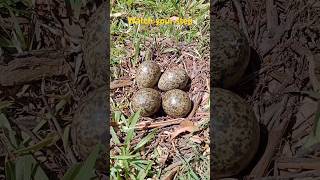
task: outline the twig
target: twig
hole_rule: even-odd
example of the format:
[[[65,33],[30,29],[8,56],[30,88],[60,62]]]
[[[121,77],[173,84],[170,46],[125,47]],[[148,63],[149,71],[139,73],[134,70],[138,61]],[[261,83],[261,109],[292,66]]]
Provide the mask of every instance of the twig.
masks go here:
[[[28,135],[29,135],[32,140],[36,143],[37,143],[42,139],[36,135],[26,127],[25,126],[21,124],[17,124],[20,129]]]
[[[319,81],[320,77],[319,68],[319,64],[315,59],[311,51],[303,46],[299,42],[295,42],[291,44],[291,49],[297,53],[301,56],[305,56],[309,63],[309,77],[313,87],[314,91],[320,91],[320,83]]]
[[[45,98],[45,94],[44,85],[45,87],[44,83],[45,85],[44,78],[41,85],[41,90],[42,94],[41,97],[45,105],[47,110],[48,110],[48,114],[50,115],[50,119],[52,120],[54,125],[57,130],[59,135],[61,136],[59,137],[63,137],[63,133],[61,128],[57,120],[53,114],[54,114],[52,109],[50,107],[46,99]]]
[[[266,1],[266,8],[267,20],[267,24],[268,30],[271,36],[273,36],[275,32],[278,25],[278,14],[276,8],[274,4],[274,0],[270,0]]]
[[[287,129],[288,125],[290,121],[290,118],[288,118],[280,123],[279,126],[274,126],[272,130],[269,132],[268,141],[268,142],[265,153],[264,154],[258,163],[251,172],[249,176],[249,178],[258,178],[263,177],[269,166],[271,164],[272,158],[274,155],[278,146],[280,145],[282,137],[285,133]],[[278,120],[280,120],[280,118],[278,115]]]
[[[7,65],[0,65],[0,70],[1,74],[0,79],[0,85],[5,86],[9,86],[18,85],[26,83],[33,81],[42,80],[43,76],[50,77],[55,76],[59,76],[63,75],[68,77],[71,70],[65,61],[65,59],[62,55],[58,55],[54,58],[44,57],[34,57],[36,56],[21,58],[16,58],[8,63]]]
[[[320,170],[320,161],[316,159],[306,158],[287,158],[285,159],[281,159],[277,160],[277,165],[279,169],[303,169],[316,170]]]
[[[132,85],[132,81],[128,80],[114,80],[116,81],[112,81],[110,84],[110,88],[111,90],[119,88],[128,86]]]
[[[275,123],[279,122],[279,118],[284,111],[286,110],[287,104],[289,100],[289,95],[285,95],[280,104],[281,104],[278,110],[266,123],[268,125],[268,129],[271,129],[276,125],[274,124],[279,125]]]
[[[242,29],[248,41],[250,39],[249,36],[248,29],[246,24],[245,19],[243,15],[243,11],[242,10],[241,5],[238,0],[232,0],[234,5],[236,8],[238,15],[239,16]]]
[[[45,98],[45,91],[44,89],[45,83],[43,78],[41,86],[41,90],[42,94],[41,97],[47,109],[48,113],[50,116],[50,120],[52,120],[55,127],[58,132],[59,135],[62,140],[63,137],[63,133],[62,129],[59,124],[57,120],[54,115],[53,111],[48,104],[47,100]],[[71,162],[76,162],[76,159],[73,153],[71,152],[73,151],[68,151],[70,152],[69,155],[70,153]],[[70,147],[68,147],[66,148],[68,149],[65,149],[66,153]]]
[[[196,101],[195,102],[192,110],[188,116],[188,118],[192,118],[195,114],[200,105],[202,98],[202,93],[199,93]]]
[[[264,45],[260,47],[259,47],[262,56],[264,56],[272,50],[277,44],[281,39],[285,33],[285,32],[289,31],[294,24],[295,23],[295,19],[308,7],[311,6],[308,4],[303,7],[297,12],[296,11],[292,11],[288,13],[288,20],[284,23],[277,26],[277,31],[272,38],[267,38],[262,41],[261,45]]]
[[[144,129],[159,128],[172,125],[180,124],[182,121],[192,119],[196,119],[200,117],[195,117],[193,118],[179,118],[170,120],[166,120],[159,122],[153,122],[147,121],[141,122],[136,125],[136,129],[140,130]]]
[[[179,119],[167,120],[159,122],[141,122],[136,125],[136,129],[143,130],[141,129],[145,129],[158,128],[172,125],[179,124],[184,120],[186,119],[184,118],[177,118]]]
[[[289,175],[283,176],[274,176],[259,178],[256,179],[259,180],[286,180],[294,178],[305,178],[310,177],[308,178],[313,177],[318,178],[320,176],[320,172],[319,170],[315,170],[315,171],[304,172],[302,173]]]

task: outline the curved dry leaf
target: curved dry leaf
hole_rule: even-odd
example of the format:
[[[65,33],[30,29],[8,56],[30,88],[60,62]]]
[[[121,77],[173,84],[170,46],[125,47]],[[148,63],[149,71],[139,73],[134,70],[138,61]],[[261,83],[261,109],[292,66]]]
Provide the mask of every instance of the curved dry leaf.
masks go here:
[[[183,121],[180,123],[180,127],[176,128],[174,132],[172,133],[171,134],[171,140],[173,139],[182,133],[186,132],[190,132],[191,133],[197,131],[199,128],[197,126],[196,127],[192,121],[186,120],[187,121]]]

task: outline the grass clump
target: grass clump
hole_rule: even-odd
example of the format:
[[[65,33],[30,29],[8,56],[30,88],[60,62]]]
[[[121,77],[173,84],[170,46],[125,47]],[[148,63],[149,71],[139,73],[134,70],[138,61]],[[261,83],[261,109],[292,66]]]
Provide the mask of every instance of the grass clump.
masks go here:
[[[154,162],[151,160],[145,160],[140,156],[139,150],[152,141],[155,136],[156,130],[154,130],[146,136],[142,138],[140,142],[134,145],[131,143],[134,139],[135,135],[135,127],[138,121],[140,116],[140,112],[137,112],[127,119],[117,111],[114,114],[114,119],[116,123],[123,124],[120,131],[124,134],[126,134],[125,138],[123,143],[121,143],[120,139],[115,131],[113,127],[110,127],[110,131],[112,138],[110,143],[116,146],[114,154],[110,154],[111,163],[110,172],[112,178],[117,179],[131,179],[135,180],[144,179],[147,177],[152,175],[151,170],[152,166]]]

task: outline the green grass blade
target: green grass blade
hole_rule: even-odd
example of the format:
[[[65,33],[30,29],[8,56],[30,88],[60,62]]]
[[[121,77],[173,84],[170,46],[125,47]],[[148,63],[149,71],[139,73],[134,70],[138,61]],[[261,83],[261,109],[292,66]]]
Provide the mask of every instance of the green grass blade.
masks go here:
[[[13,129],[12,129],[10,124],[8,120],[4,114],[2,112],[0,115],[0,128],[4,128],[8,130],[9,131],[13,131]]]
[[[39,163],[34,169],[34,171],[32,175],[32,177],[34,177],[33,179],[49,180],[48,176],[46,175],[44,171],[39,165]]]
[[[134,152],[142,147],[148,143],[152,141],[151,140],[155,137],[156,129],[154,130],[145,137],[135,146],[134,151]]]
[[[64,175],[62,179],[63,180],[74,180],[79,172],[81,168],[81,164],[76,164],[74,165],[68,169],[68,170]]]
[[[67,152],[67,150],[69,146],[68,146],[70,131],[70,125],[69,125],[65,127],[62,139],[65,152]]]
[[[134,113],[134,115],[129,118],[129,129],[127,133],[126,140],[125,138],[125,143],[127,147],[128,150],[130,147],[130,142],[131,142],[133,138],[134,132],[135,129],[134,129],[140,117],[140,109],[138,112]]]
[[[6,179],[9,180],[16,180],[15,171],[15,166],[13,162],[12,161],[8,161],[7,156],[6,158],[5,167],[5,171]]]
[[[111,159],[124,160],[129,160],[133,159],[137,157],[137,155],[120,155],[118,156],[110,157]]]
[[[18,157],[14,163],[15,163],[15,169],[16,179],[19,180],[42,179],[40,180],[49,180],[47,176],[41,167],[33,157],[32,155],[24,155],[26,156],[22,156]]]
[[[2,35],[0,37],[0,47],[5,48],[14,48],[15,47],[12,42],[12,41],[8,39]]]
[[[16,161],[15,162],[15,172],[17,180],[28,180],[26,179],[31,178],[32,170],[31,168],[32,166],[33,165],[29,155],[25,156],[18,157]]]
[[[95,148],[90,154],[89,156],[84,163],[81,168],[75,179],[78,180],[88,180],[94,176],[94,172],[95,164],[101,150],[101,144],[98,144]]]
[[[112,137],[113,142],[117,145],[121,144],[119,138],[117,136],[116,132],[115,132],[113,127],[110,127],[110,133]]]
[[[8,120],[4,114],[2,113],[0,113],[0,128],[3,128],[8,130],[9,132],[9,140],[13,149],[17,147],[18,145],[18,143],[15,136],[16,134],[11,127],[11,126]]]
[[[35,133],[39,131],[42,127],[44,125],[47,123],[47,120],[44,119],[40,121],[37,125],[37,126],[31,131]]]
[[[82,0],[69,0],[70,2],[71,7],[73,11],[73,15],[77,21],[78,19],[79,21],[80,12],[82,4]]]
[[[16,17],[12,11],[11,8],[8,8],[10,15],[13,20],[15,33],[13,34],[17,36],[16,39],[18,42],[16,43],[19,43],[21,47],[19,47],[23,50],[27,49],[26,44],[26,42],[24,36],[20,27],[16,18]]]
[[[62,110],[63,110],[65,106],[67,103],[67,98],[62,98],[64,99],[61,99],[57,105],[55,107],[55,112],[57,113]]]
[[[49,134],[45,139],[44,139],[38,143],[22,149],[20,149],[14,152],[14,153],[18,155],[30,153],[38,151],[45,147],[49,146],[53,144],[60,138],[58,134],[54,133]]]
[[[119,111],[115,111],[114,114],[114,119],[116,122],[120,122],[121,114],[121,112]]]
[[[0,113],[2,109],[7,108],[13,104],[13,101],[1,101],[0,104]]]

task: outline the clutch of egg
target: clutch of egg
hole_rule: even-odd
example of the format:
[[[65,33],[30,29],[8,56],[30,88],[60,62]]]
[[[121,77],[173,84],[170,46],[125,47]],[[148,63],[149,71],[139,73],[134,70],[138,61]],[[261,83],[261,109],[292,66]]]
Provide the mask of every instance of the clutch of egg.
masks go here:
[[[161,76],[161,71],[159,65],[155,62],[150,61],[146,61],[141,63],[137,70],[136,81],[137,84],[140,89],[133,95],[132,101],[132,108],[134,112],[135,112],[141,109],[141,116],[151,116],[158,112],[162,103],[162,107],[165,113],[174,118],[179,117],[185,117],[190,111],[192,103],[187,93],[182,90],[185,89],[188,82],[189,78],[185,70],[177,68],[170,69],[166,70]],[[160,91],[155,90],[157,84],[158,89],[165,92],[164,96],[161,98]]]

